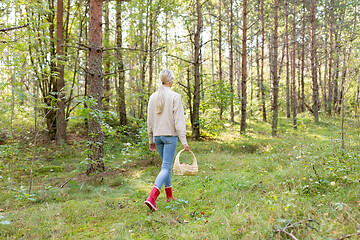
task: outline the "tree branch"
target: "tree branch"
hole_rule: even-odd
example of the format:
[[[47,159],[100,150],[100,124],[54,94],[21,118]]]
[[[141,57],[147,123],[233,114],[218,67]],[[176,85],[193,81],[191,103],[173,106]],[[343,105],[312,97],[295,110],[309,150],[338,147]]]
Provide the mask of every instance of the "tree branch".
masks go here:
[[[293,229],[297,226],[296,225],[304,224],[305,226],[310,228],[310,229],[318,231],[317,229],[313,227],[308,224],[309,222],[313,222],[319,225],[319,223],[312,219],[309,219],[301,221],[285,226],[287,227],[276,229],[275,228],[274,233],[284,233],[291,237],[292,239],[297,240],[299,240],[291,232],[285,231],[289,229]]]
[[[62,45],[63,47],[74,48],[82,50],[88,50],[88,48],[80,46],[65,45]]]
[[[335,239],[337,240],[341,240],[352,237],[352,236],[356,236],[360,235],[360,232],[357,232],[357,233],[346,235],[340,238]]]
[[[196,64],[194,62],[181,58],[180,57],[169,54],[168,55],[168,56],[178,59],[191,64]]]
[[[121,70],[109,73],[104,74],[104,76],[112,75],[117,73],[120,72],[124,72],[132,69],[123,69]]]
[[[5,32],[9,31],[23,28],[28,26],[30,24],[26,24],[24,25],[15,27],[11,27],[2,29],[0,29],[0,32]]]
[[[211,39],[205,42],[206,43],[201,44],[201,47],[205,46],[206,44],[212,41],[218,41],[218,39]]]

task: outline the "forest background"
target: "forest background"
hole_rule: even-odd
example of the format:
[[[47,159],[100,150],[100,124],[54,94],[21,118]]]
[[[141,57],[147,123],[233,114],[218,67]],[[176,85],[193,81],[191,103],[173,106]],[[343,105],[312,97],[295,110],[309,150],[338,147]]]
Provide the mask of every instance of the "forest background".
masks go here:
[[[131,164],[138,159],[149,159],[156,162],[157,157],[147,151],[146,113],[148,96],[158,88],[158,73],[164,68],[172,69],[176,77],[174,89],[181,94],[188,121],[188,135],[196,149],[203,141],[217,144],[225,139],[232,141],[251,142],[248,137],[261,138],[258,134],[268,136],[269,140],[282,139],[286,136],[300,134],[305,125],[315,129],[325,122],[341,130],[336,145],[344,151],[356,151],[357,145],[346,145],[346,135],[347,131],[359,129],[357,124],[360,90],[359,55],[358,0],[301,0],[267,1],[263,0],[175,1],[115,1],[79,0],[17,1],[5,0],[0,3],[0,46],[1,50],[0,105],[1,124],[0,135],[1,158],[0,177],[8,200],[15,198],[21,203],[15,209],[36,200],[44,186],[38,174],[57,169],[55,163],[45,163],[52,151],[74,147],[77,153],[70,162],[57,167],[70,174],[61,176],[56,182],[58,191],[74,180],[74,174],[86,173],[83,178],[90,179],[102,172],[122,172],[135,167]],[[354,174],[354,181],[358,180],[356,168],[348,171]],[[62,158],[64,153],[56,153],[55,159]],[[225,131],[235,138],[223,137]],[[66,177],[72,176],[69,181],[61,182]],[[319,182],[330,185],[336,181]],[[281,130],[281,120],[287,126]],[[310,164],[317,177],[316,167]],[[1,210],[7,212],[8,203]],[[8,237],[9,230],[1,233]],[[8,221],[2,221],[1,225],[8,225]],[[294,137],[294,143],[301,140]],[[67,169],[63,165],[73,166]]]

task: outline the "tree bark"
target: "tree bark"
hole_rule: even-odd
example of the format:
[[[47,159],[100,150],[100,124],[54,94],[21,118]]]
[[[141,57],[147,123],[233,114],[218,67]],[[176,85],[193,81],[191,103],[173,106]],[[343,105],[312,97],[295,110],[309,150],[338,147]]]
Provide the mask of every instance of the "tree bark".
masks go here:
[[[291,93],[292,97],[292,105],[293,121],[293,125],[294,129],[297,129],[297,106],[296,95],[297,97],[296,90],[296,75],[295,77],[296,71],[296,0],[293,0],[293,23],[292,50],[292,73],[291,71],[292,77],[292,89]]]
[[[104,106],[104,110],[109,111],[110,109],[111,88],[110,83],[110,75],[108,75],[110,72],[110,67],[111,65],[110,60],[110,56],[109,52],[105,52],[104,55],[104,102],[103,100]],[[105,23],[104,32],[104,46],[105,48],[109,48],[110,42],[110,34],[109,7],[109,0],[105,0],[105,8],[104,12],[105,14],[104,19]]]
[[[147,97],[150,97],[150,93],[152,92],[153,72],[153,65],[154,51],[153,53],[154,45],[154,29],[156,22],[156,15],[154,19],[154,15],[152,7],[152,1],[150,1],[150,13],[149,40],[149,74],[148,89],[147,93],[148,93]]]
[[[219,21],[218,25],[219,25],[218,37],[219,47],[218,45],[219,61],[218,59],[219,65],[218,73],[219,79],[219,85],[220,101],[219,106],[220,110],[220,114],[219,116],[221,121],[224,109],[223,90],[222,70],[222,19],[221,21],[222,15],[222,11],[221,7],[222,3],[221,0],[219,0]]]
[[[210,25],[211,33],[210,31],[211,37],[211,44],[210,42],[211,46],[211,76],[213,88],[214,93],[215,91],[215,80],[214,67],[215,63],[214,65],[215,60],[214,55],[214,39],[213,28],[214,28],[212,20],[210,20],[211,22],[210,21],[211,27]]]
[[[56,141],[61,144],[66,141],[66,130],[65,107],[65,96],[64,89],[65,85],[64,76],[64,70],[63,57],[64,53],[63,48],[63,0],[57,0],[57,26],[56,30],[57,42],[57,51],[58,59],[57,64],[58,64],[57,68],[58,72],[57,85],[57,92],[58,96],[56,116]]]
[[[89,67],[88,71],[89,91],[89,97],[92,103],[90,106],[89,125],[89,152],[88,156],[89,162],[88,168],[86,173],[89,174],[105,170],[103,159],[103,154],[104,136],[100,125],[101,117],[99,113],[102,111],[103,85],[102,58],[102,12],[103,0],[90,0],[90,6],[89,45]]]
[[[48,80],[43,79],[43,86],[42,91],[44,95],[43,98],[47,108],[44,109],[44,115],[46,119],[47,127],[50,140],[56,140],[56,111],[55,109],[56,103],[54,103],[53,99],[58,99],[56,94],[57,90],[57,84],[55,76],[56,76],[57,68],[55,63],[56,59],[55,44],[56,40],[54,36],[55,29],[54,22],[55,14],[54,9],[54,0],[49,0],[49,8],[50,10],[48,16],[48,21],[50,22],[49,26],[50,48],[50,72],[48,78],[50,79]]]
[[[148,94],[145,88],[146,68],[147,61],[148,55],[147,53],[148,49],[147,35],[148,25],[148,13],[146,13],[145,32],[144,34],[144,25],[143,20],[141,17],[139,26],[140,30],[140,39],[141,49],[143,50],[140,55],[140,96],[139,101],[140,99],[139,117],[140,119],[144,119],[144,108],[146,107],[146,103],[147,99],[144,97],[148,95]],[[150,5],[147,0],[146,2],[147,8],[150,6],[151,2],[150,1]],[[142,15],[142,10],[140,12]]]
[[[325,66],[324,75],[322,92],[323,94],[323,102],[325,111],[327,110],[327,106],[328,102],[327,97],[327,83],[328,65],[328,43],[327,34],[325,37],[325,59],[324,68]]]
[[[116,0],[116,43],[117,47],[116,54],[117,59],[118,85],[117,93],[118,101],[118,109],[119,115],[120,125],[127,125],[127,114],[126,110],[125,93],[125,76],[123,59],[122,46],[122,11],[121,0]]]
[[[273,60],[273,67],[272,71],[273,77],[273,96],[272,109],[273,113],[272,126],[272,136],[277,136],[278,115],[278,88],[279,86],[277,66],[278,50],[278,10],[279,6],[278,4],[278,0],[274,0],[274,52],[272,62]]]
[[[256,70],[257,78],[256,76],[257,81],[256,86],[257,84],[257,89],[256,96],[258,103],[258,109],[261,114],[261,107],[262,103],[261,98],[261,90],[260,77],[261,79],[260,72],[260,56],[259,56],[261,51],[260,49],[259,40],[259,36],[257,33],[256,38],[256,52],[255,50],[256,58],[255,60],[256,64]],[[260,11],[258,8],[257,11]]]
[[[356,89],[355,107],[355,118],[359,117],[358,116],[359,101],[360,97],[360,71],[359,71],[357,84]]]
[[[301,88],[300,99],[300,106],[299,108],[300,112],[304,112],[305,110],[305,33],[306,27],[305,29],[306,17],[306,13],[305,0],[303,0],[303,11],[302,28],[302,32],[301,57],[301,77],[300,84]]]
[[[262,37],[261,48],[261,67],[260,82],[261,96],[262,114],[262,118],[265,123],[267,121],[266,106],[265,98],[264,79],[264,55],[265,49],[264,51],[265,45],[265,32],[264,27],[265,29],[264,10],[264,0],[261,0],[261,33]]]
[[[330,40],[329,59],[329,70],[328,89],[328,93],[327,112],[330,117],[332,112],[333,90],[333,80],[332,76],[333,76],[332,70],[333,60],[333,44],[334,24],[334,0],[331,0],[331,6],[330,11],[331,9],[330,26]]]
[[[247,34],[247,0],[243,0],[243,26],[242,47],[242,75],[241,88],[242,92],[241,105],[241,115],[240,132],[245,135],[246,129],[246,107],[247,103],[246,88],[246,83],[247,77],[246,66],[247,62],[246,57],[246,52],[247,44],[246,46]]]
[[[289,64],[290,61],[289,56],[289,50],[288,31],[288,4],[287,0],[285,0],[285,4],[284,2],[285,7],[284,12],[285,10],[285,41],[286,67],[286,114],[287,118],[290,118],[291,116],[290,103],[290,83]]]
[[[191,119],[192,127],[192,137],[196,140],[200,140],[200,85],[200,64],[201,66],[200,57],[200,53],[201,47],[200,40],[200,36],[202,28],[202,12],[200,0],[196,0],[197,22],[194,41],[194,90],[193,107],[193,111]]]
[[[335,49],[334,51],[335,55],[334,66],[333,85],[333,109],[335,115],[337,112],[339,96],[338,81],[339,76],[340,60],[340,48],[338,40],[338,32],[335,32]]]
[[[315,34],[316,30],[315,21],[317,9],[317,0],[310,0],[311,16],[310,15],[311,29],[311,64],[312,84],[313,92],[312,96],[313,100],[313,113],[315,122],[318,123],[319,121],[319,115],[318,117],[319,109],[319,98],[318,89],[317,74],[316,53],[316,39]]]
[[[233,57],[233,0],[230,0],[230,41],[230,45],[229,62],[230,60],[229,67],[229,74],[230,92],[231,96],[230,103],[230,114],[231,122],[234,122],[234,103],[233,98],[234,94],[233,81],[233,66],[234,62]]]
[[[350,63],[350,58],[352,50],[352,46],[350,46],[350,47],[347,54],[345,50],[343,64],[343,66],[341,82],[339,98],[339,102],[338,113],[339,114],[344,112],[340,109],[344,107],[343,101],[344,103],[345,88],[346,78],[348,70]]]

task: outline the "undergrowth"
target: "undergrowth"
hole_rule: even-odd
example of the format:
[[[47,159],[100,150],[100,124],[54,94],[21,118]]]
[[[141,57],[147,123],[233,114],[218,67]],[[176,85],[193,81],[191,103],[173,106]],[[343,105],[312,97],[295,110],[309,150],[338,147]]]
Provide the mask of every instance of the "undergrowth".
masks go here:
[[[147,148],[146,130],[142,122],[137,122],[138,132],[131,127],[119,129],[116,135],[106,138],[106,172],[91,176],[83,175],[86,166],[82,166],[84,141],[74,141],[66,145],[44,144],[39,146],[36,159],[32,160],[32,144],[19,141],[11,145],[0,145],[1,164],[0,169],[0,238],[43,239],[49,238],[62,239],[292,239],[291,235],[299,239],[335,239],[352,234],[359,234],[360,203],[359,182],[360,178],[359,151],[359,122],[347,118],[345,128],[345,149],[342,148],[340,122],[336,119],[323,119],[320,124],[314,124],[311,118],[303,117],[298,121],[298,130],[293,130],[289,119],[281,119],[279,126],[279,137],[272,138],[269,124],[250,119],[246,135],[240,135],[238,124],[228,124],[223,129],[212,134],[212,140],[189,141],[190,148],[196,155],[199,167],[198,176],[172,176],[174,194],[178,199],[167,204],[163,188],[157,202],[160,211],[150,213],[143,202],[148,195],[161,165],[161,161],[157,154],[152,154]],[[29,194],[30,168],[33,160],[34,182],[32,192]],[[192,159],[184,153],[181,160],[188,162]]]

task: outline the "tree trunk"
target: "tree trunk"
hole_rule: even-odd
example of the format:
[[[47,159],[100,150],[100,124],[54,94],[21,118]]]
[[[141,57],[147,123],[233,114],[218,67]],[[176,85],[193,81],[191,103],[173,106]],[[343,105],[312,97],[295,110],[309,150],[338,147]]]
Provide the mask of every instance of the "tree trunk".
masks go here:
[[[89,116],[89,149],[90,153],[88,154],[89,162],[87,172],[88,175],[96,172],[105,170],[103,159],[103,152],[104,138],[100,123],[101,119],[100,113],[102,110],[103,84],[102,59],[102,12],[103,0],[90,0],[90,5],[89,46],[89,62],[88,66],[89,96],[93,103],[89,106],[91,114]]]
[[[241,88],[242,92],[241,105],[241,115],[240,132],[245,135],[246,129],[246,107],[247,103],[246,92],[246,82],[247,78],[246,74],[246,66],[247,62],[246,57],[246,50],[247,44],[246,46],[247,34],[247,0],[243,0],[243,26],[242,47],[242,75]]]
[[[332,70],[333,60],[333,44],[334,24],[334,0],[331,0],[331,8],[330,31],[330,40],[329,59],[329,70],[328,89],[328,93],[327,112],[330,117],[331,115],[332,110],[333,92],[333,80],[332,76],[333,76]]]
[[[272,72],[273,76],[273,97],[272,108],[273,112],[272,127],[272,136],[277,136],[278,115],[278,90],[279,84],[277,67],[278,49],[278,10],[279,6],[278,5],[278,0],[274,0],[274,52],[272,62],[273,60],[273,68]]]
[[[143,50],[140,55],[140,96],[139,101],[140,99],[139,117],[140,119],[144,119],[144,109],[146,106],[146,100],[145,96],[147,96],[148,95],[145,88],[146,68],[148,53],[147,55],[148,48],[147,39],[148,19],[148,13],[146,13],[145,34],[144,31],[144,27],[143,20],[141,17],[139,26],[140,30],[140,41],[141,49]],[[150,5],[147,0],[146,2],[147,8]],[[142,15],[142,10],[140,12]]]
[[[327,106],[328,102],[327,97],[327,91],[326,93],[327,87],[327,83],[328,65],[328,49],[327,47],[328,43],[327,34],[325,37],[325,61],[324,65],[325,69],[324,71],[323,88],[323,102],[325,110],[326,112],[327,110]]]
[[[187,89],[188,99],[188,103],[191,119],[192,122],[193,119],[192,117],[193,115],[193,109],[192,98],[191,91],[190,74],[190,70],[188,67],[187,72]],[[193,123],[191,122],[192,123],[193,126]]]
[[[231,96],[230,103],[230,114],[231,122],[234,122],[234,103],[233,98],[234,94],[233,81],[233,66],[234,62],[233,57],[233,0],[230,0],[230,51],[229,49],[230,53],[229,60],[230,61],[229,66],[229,74],[230,92]]]
[[[297,100],[296,87],[296,75],[295,77],[296,71],[296,0],[293,0],[293,24],[292,51],[292,89],[291,93],[292,97],[292,105],[293,121],[293,125],[294,129],[297,129],[297,103],[296,98]]]
[[[57,27],[56,31],[57,41],[57,52],[58,58],[57,65],[58,63],[57,71],[58,69],[57,88],[57,92],[58,96],[56,116],[56,126],[57,124],[56,138],[57,142],[61,144],[66,141],[66,131],[65,108],[65,96],[64,89],[65,85],[64,76],[64,70],[63,57],[64,53],[63,48],[63,0],[57,0]]]
[[[210,29],[211,27],[211,44],[210,42],[211,46],[211,76],[213,88],[214,93],[215,91],[215,82],[214,65],[215,60],[214,55],[214,43],[213,45],[214,39],[213,28],[214,28],[212,20],[211,19],[210,25],[211,23]]]
[[[116,54],[117,59],[118,85],[117,96],[118,94],[118,109],[119,115],[120,125],[126,125],[127,123],[126,103],[125,100],[125,76],[123,60],[122,47],[122,21],[121,17],[122,11],[121,4],[121,0],[116,0],[116,43],[117,47]]]
[[[259,111],[260,112],[261,112],[261,108],[262,102],[260,97],[261,95],[260,73],[260,57],[259,55],[261,51],[260,49],[259,40],[259,36],[257,33],[256,38],[256,52],[255,50],[256,58],[255,60],[256,64],[256,70],[257,78],[256,76],[257,82],[257,90],[256,94],[257,100],[259,105],[257,106]],[[259,11],[259,9],[256,10]]]
[[[339,113],[344,111],[341,111],[341,107],[342,109],[344,105],[343,103],[344,101],[345,89],[346,77],[348,70],[348,68],[350,64],[350,59],[352,48],[352,46],[350,46],[349,51],[347,54],[345,50],[344,57],[344,59],[343,66],[341,82],[339,98],[339,103],[338,114],[341,114]]]
[[[50,10],[49,12],[48,19],[50,23],[49,27],[50,47],[50,70],[48,83],[44,83],[48,80],[43,81],[43,86],[45,86],[43,90],[47,88],[47,95],[43,97],[47,108],[44,109],[44,115],[46,119],[47,127],[50,140],[56,140],[56,112],[55,108],[56,104],[54,103],[53,99],[58,99],[56,94],[57,90],[57,82],[55,77],[57,70],[56,64],[55,63],[56,59],[55,44],[56,40],[54,36],[55,29],[54,22],[55,14],[54,9],[54,0],[49,0],[49,6]]]
[[[264,122],[268,121],[267,120],[266,109],[265,95],[264,82],[264,56],[265,36],[265,32],[264,27],[265,29],[264,12],[264,0],[261,0],[261,33],[262,37],[261,50],[261,68],[260,83],[261,95],[262,113],[262,117]]]
[[[150,17],[149,36],[149,78],[148,87],[147,94],[148,92],[147,98],[151,96],[150,95],[152,92],[153,73],[153,65],[154,51],[153,53],[154,45],[154,29],[156,22],[156,16],[154,19],[154,10],[153,10],[151,5],[152,1],[150,1]]]
[[[304,112],[305,110],[305,67],[305,33],[306,27],[305,29],[306,17],[306,13],[305,0],[303,0],[303,10],[302,29],[302,42],[301,46],[302,50],[301,51],[301,78],[300,82],[301,88],[300,106],[299,108],[300,112]]]
[[[85,73],[84,80],[84,99],[88,99],[89,80],[89,75],[86,71]],[[89,27],[90,23],[85,21],[84,37],[84,42],[87,43],[89,42]],[[89,134],[89,119],[86,117],[84,120],[84,126],[87,131],[87,134]],[[86,54],[85,59],[85,69],[89,70],[89,54]],[[90,7],[88,3],[86,6],[86,12],[87,14],[90,10]],[[84,101],[84,109],[86,109],[88,108],[87,103],[88,102]]]
[[[220,101],[219,105],[220,111],[220,120],[222,120],[222,117],[224,109],[223,90],[222,70],[222,19],[221,21],[222,16],[221,7],[222,3],[221,0],[219,0],[219,24],[218,38],[219,46],[219,61],[218,59],[219,65],[218,73],[219,77],[219,87]]]
[[[192,128],[192,137],[196,140],[200,140],[200,122],[199,124],[200,116],[200,64],[201,66],[200,57],[200,52],[201,48],[200,41],[200,36],[202,28],[202,13],[200,0],[196,0],[197,19],[196,32],[195,31],[194,45],[195,49],[194,50],[194,88],[193,109],[193,113],[191,118]]]
[[[313,94],[312,93],[313,103],[313,109],[312,107],[315,122],[317,123],[319,122],[319,118],[318,114],[319,110],[319,96],[318,91],[317,74],[316,53],[316,42],[315,33],[316,31],[315,22],[317,7],[317,0],[310,0],[311,16],[310,15],[311,29],[311,66]]]
[[[288,4],[287,0],[285,0],[285,4],[284,2],[285,8],[285,41],[286,67],[286,114],[287,118],[290,118],[291,117],[290,104],[290,83],[289,64],[290,61],[289,56],[289,50],[288,31]]]
[[[316,58],[316,64],[318,84],[318,110],[321,111],[322,102],[321,101],[320,95],[323,94],[322,91],[322,86],[323,88],[322,81],[322,68],[321,61],[318,60],[318,58]]]
[[[337,112],[339,96],[338,81],[339,76],[340,60],[340,47],[338,41],[338,32],[335,32],[335,57],[334,66],[333,85],[333,110],[336,115]]]
[[[109,111],[110,109],[111,88],[110,85],[110,75],[108,75],[110,72],[110,67],[111,65],[110,60],[110,56],[109,52],[105,52],[104,55],[104,102],[103,100],[104,106],[104,110]],[[105,23],[104,32],[104,46],[105,48],[109,48],[110,42],[110,32],[109,11],[109,0],[105,0],[105,9],[104,13],[105,13],[104,19]]]
[[[359,71],[357,84],[356,89],[355,107],[355,118],[359,117],[358,116],[359,101],[360,95],[360,71]]]
[[[241,62],[240,58],[241,60],[241,55],[240,50],[237,55],[237,64],[236,62],[237,66],[237,97],[239,101],[241,98]]]

